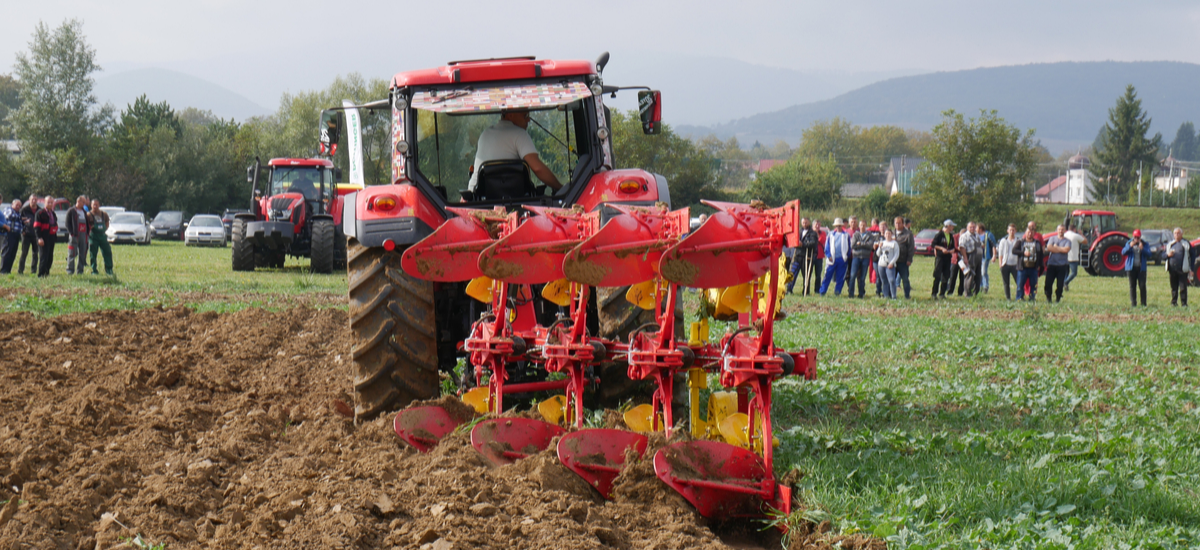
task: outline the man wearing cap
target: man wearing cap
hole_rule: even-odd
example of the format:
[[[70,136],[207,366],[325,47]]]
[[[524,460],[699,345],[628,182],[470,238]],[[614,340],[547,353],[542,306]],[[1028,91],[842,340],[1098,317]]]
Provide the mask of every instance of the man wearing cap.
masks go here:
[[[543,162],[527,130],[532,114],[527,110],[510,110],[502,113],[498,122],[481,133],[478,142],[478,146],[471,177],[467,189],[478,193],[477,185],[480,168],[486,162],[496,160],[523,160],[534,174],[543,182],[556,191],[562,187],[555,175]]]
[[[956,225],[950,218],[943,222],[943,230],[936,234],[932,240],[931,245],[935,252],[935,263],[934,265],[932,298],[937,299],[944,299],[949,287],[951,272],[951,262],[955,249],[955,229]]]
[[[1125,267],[1128,277],[1131,303],[1134,308],[1138,305],[1136,292],[1140,286],[1141,305],[1146,306],[1147,257],[1150,255],[1149,248],[1141,238],[1141,229],[1135,229],[1131,238],[1122,249],[1122,255],[1126,257]]]
[[[850,238],[844,231],[844,224],[842,218],[836,218],[834,222],[834,229],[827,237],[825,249],[825,255],[829,264],[826,268],[826,272],[819,291],[821,295],[825,295],[831,282],[835,280],[835,295],[840,296],[845,280],[846,266],[850,256]]]

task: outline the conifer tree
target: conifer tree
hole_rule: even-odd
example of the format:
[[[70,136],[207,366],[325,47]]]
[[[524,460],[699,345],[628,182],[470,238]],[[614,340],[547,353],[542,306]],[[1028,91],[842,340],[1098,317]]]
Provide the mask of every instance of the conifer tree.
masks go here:
[[[1137,171],[1140,163],[1147,167],[1156,166],[1158,153],[1162,142],[1161,134],[1155,134],[1153,138],[1147,137],[1151,121],[1150,117],[1143,111],[1134,86],[1128,85],[1124,95],[1118,98],[1116,105],[1109,112],[1109,121],[1102,129],[1091,171],[1098,179],[1095,185],[1095,199],[1104,199],[1110,202],[1120,202],[1128,200],[1131,194],[1136,199]]]

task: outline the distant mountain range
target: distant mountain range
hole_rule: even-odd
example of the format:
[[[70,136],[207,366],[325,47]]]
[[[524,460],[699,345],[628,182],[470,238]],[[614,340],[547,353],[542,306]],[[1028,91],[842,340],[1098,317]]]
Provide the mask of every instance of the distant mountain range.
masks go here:
[[[1133,84],[1152,121],[1151,132],[1162,132],[1165,142],[1170,142],[1182,121],[1200,122],[1200,103],[1197,94],[1200,89],[1200,65],[1176,62],[1064,62],[988,68],[900,77],[877,82],[827,100],[805,103],[712,126],[676,125],[675,130],[691,138],[714,134],[724,139],[734,135],[745,148],[758,141],[768,146],[781,138],[796,145],[803,130],[816,121],[840,117],[862,126],[890,125],[927,130],[939,123],[943,111],[952,108],[969,116],[978,115],[980,109],[994,109],[1009,122],[1023,129],[1036,128],[1035,136],[1055,153],[1091,144],[1127,84]],[[721,100],[737,101],[737,92],[730,88]]]
[[[189,107],[210,111],[220,118],[232,118],[240,122],[254,116],[266,115],[273,112],[241,95],[208,81],[184,73],[158,68],[143,68],[102,76],[96,79],[94,93],[101,104],[110,103],[119,111],[131,104],[143,93],[153,103],[165,101],[177,112]]]

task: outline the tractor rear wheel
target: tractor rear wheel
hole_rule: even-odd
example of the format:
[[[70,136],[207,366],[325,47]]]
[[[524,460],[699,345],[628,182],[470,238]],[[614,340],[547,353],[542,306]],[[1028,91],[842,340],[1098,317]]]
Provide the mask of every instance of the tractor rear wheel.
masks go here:
[[[1124,257],[1121,252],[1128,240],[1126,236],[1115,234],[1100,239],[1091,251],[1090,260],[1092,270],[1100,276],[1115,277],[1124,275]]]
[[[235,219],[232,224],[232,238],[233,242],[232,253],[232,267],[234,271],[253,271],[256,267],[254,246],[245,238],[246,226],[246,221],[241,219]]]
[[[400,268],[401,251],[390,252],[380,248],[366,248],[353,239],[348,242],[349,318],[352,335],[353,383],[356,405],[355,412],[356,418],[372,418],[385,411],[400,408],[415,400],[435,398],[440,394],[433,283],[411,277]]]
[[[312,239],[310,256],[311,260],[311,270],[315,273],[328,274],[333,272],[335,253],[335,229],[333,220],[321,218],[312,221],[311,230]]]
[[[628,342],[630,333],[645,325],[658,325],[654,311],[641,309],[624,298],[630,286],[595,288],[600,338]],[[645,382],[632,380],[628,377],[628,365],[625,361],[601,363],[599,373],[601,384],[596,396],[602,406],[615,406],[635,392]],[[677,304],[675,315],[675,328],[677,337],[685,336],[682,311]]]

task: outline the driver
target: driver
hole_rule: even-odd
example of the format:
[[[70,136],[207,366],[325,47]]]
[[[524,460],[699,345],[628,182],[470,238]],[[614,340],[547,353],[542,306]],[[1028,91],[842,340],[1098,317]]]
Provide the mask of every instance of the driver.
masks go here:
[[[291,183],[287,191],[289,193],[299,193],[307,199],[311,197],[315,188],[311,180],[308,179],[306,175],[302,174]]]
[[[499,122],[485,130],[480,134],[472,175],[467,189],[473,192],[477,191],[477,181],[479,170],[483,163],[495,160],[523,160],[540,180],[557,192],[562,186],[550,169],[541,161],[538,151],[526,130],[528,126],[531,116],[528,110],[510,110],[502,112]]]

